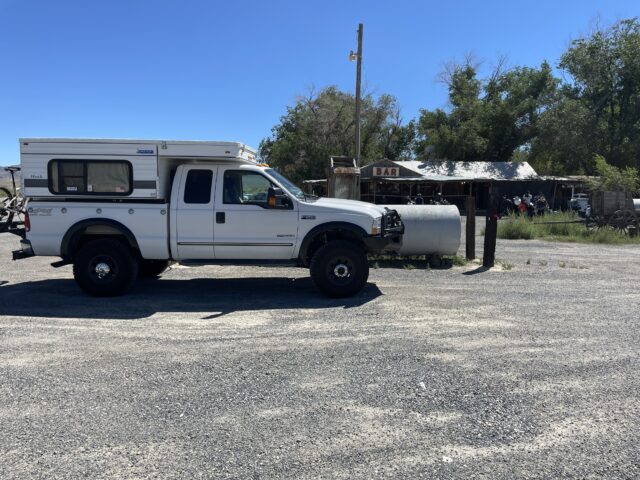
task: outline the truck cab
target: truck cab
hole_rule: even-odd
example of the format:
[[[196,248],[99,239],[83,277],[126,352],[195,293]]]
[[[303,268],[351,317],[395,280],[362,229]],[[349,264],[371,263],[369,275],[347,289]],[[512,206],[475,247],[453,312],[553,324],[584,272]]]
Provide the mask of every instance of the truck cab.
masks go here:
[[[261,259],[284,260],[293,258],[298,235],[300,203],[304,198],[299,191],[289,192],[275,182],[273,170],[255,165],[231,164],[201,164],[179,165],[175,175],[171,198],[171,249],[177,260],[206,259]]]
[[[308,267],[317,287],[328,296],[351,296],[363,287],[368,277],[367,253],[384,251],[390,244],[400,244],[404,226],[396,211],[363,202],[315,197],[306,194],[274,169],[255,160],[255,151],[243,145],[230,142],[206,142],[53,140],[21,139],[21,149],[30,228],[20,251],[14,253],[14,258],[24,258],[30,255],[48,255],[62,257],[55,265],[73,264],[75,279],[83,290],[92,295],[117,295],[129,289],[137,276],[158,276],[172,261],[187,264],[251,264],[281,263]]]

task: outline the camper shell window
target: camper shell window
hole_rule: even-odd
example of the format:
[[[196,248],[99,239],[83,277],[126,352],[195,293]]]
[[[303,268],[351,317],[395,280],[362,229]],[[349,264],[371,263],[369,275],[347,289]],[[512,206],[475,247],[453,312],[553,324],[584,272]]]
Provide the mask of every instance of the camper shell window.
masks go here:
[[[127,161],[97,160],[74,160],[57,159],[49,161],[48,166],[49,189],[53,194],[68,195],[131,195],[133,188],[133,173],[131,163]]]

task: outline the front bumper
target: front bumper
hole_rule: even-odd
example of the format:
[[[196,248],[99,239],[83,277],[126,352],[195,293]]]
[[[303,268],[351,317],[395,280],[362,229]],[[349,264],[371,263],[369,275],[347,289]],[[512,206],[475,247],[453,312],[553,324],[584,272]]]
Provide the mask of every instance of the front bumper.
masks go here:
[[[400,243],[404,232],[404,225],[399,214],[394,210],[387,209],[387,211],[382,218],[382,233],[379,235],[365,237],[363,240],[368,251],[373,253],[383,251],[391,244],[396,245]]]
[[[383,235],[394,235],[401,236],[404,232],[405,227],[400,216],[396,210],[387,209],[387,212],[383,215],[382,220],[382,231]]]
[[[20,242],[21,248],[20,250],[16,250],[12,252],[12,256],[13,260],[17,260],[31,257],[35,255],[30,241],[22,238]]]
[[[389,244],[393,243],[392,237],[376,236],[368,236],[363,239],[365,245],[368,252],[373,253],[384,251]]]

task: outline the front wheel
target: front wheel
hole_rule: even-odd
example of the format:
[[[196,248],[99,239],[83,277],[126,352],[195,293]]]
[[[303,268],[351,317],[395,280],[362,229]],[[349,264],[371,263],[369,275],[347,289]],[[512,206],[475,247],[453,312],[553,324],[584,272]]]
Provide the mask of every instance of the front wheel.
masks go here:
[[[80,288],[89,295],[103,297],[119,295],[126,292],[133,284],[138,274],[138,263],[128,246],[118,240],[108,239],[99,239],[90,242],[81,247],[75,257],[73,267],[74,277]]]
[[[365,286],[369,273],[369,267],[366,254],[364,250],[351,242],[340,240],[336,240],[323,245],[313,256],[310,263],[310,272],[312,280],[321,291],[328,296],[336,298],[352,296],[359,292]]]

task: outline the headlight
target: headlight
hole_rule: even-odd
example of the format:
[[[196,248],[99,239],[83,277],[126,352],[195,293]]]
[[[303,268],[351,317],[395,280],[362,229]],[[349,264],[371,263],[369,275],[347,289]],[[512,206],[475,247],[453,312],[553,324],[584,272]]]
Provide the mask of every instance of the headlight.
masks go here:
[[[379,235],[381,232],[382,226],[381,228],[382,222],[382,217],[378,217],[373,220],[371,231],[371,235]]]

